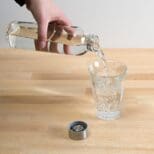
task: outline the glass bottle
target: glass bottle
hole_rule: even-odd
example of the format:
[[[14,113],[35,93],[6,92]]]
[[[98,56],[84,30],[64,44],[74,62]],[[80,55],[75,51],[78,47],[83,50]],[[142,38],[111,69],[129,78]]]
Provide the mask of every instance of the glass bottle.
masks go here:
[[[60,46],[64,45],[69,45],[71,48],[71,53],[69,54],[81,55],[87,52],[88,51],[96,52],[99,50],[100,50],[99,42],[99,38],[97,35],[91,34],[86,35],[80,28],[75,26],[69,27],[66,26],[61,32],[61,34],[55,39],[57,40],[52,40],[52,36],[54,32],[56,35],[56,31],[52,32],[50,35],[50,27],[48,27],[48,37],[47,41],[56,43]],[[33,49],[35,48],[34,44],[34,40],[37,40],[38,36],[37,24],[32,22],[24,22],[18,21],[14,21],[10,23],[7,30],[7,35],[10,47],[16,48]],[[69,29],[70,29],[70,31],[66,30]]]

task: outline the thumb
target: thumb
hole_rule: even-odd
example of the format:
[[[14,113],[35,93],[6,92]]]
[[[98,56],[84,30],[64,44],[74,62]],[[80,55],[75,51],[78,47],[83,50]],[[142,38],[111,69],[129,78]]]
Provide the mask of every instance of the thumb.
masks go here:
[[[47,34],[48,26],[48,22],[41,22],[39,23],[38,24],[38,40],[37,45],[39,50],[47,50]]]

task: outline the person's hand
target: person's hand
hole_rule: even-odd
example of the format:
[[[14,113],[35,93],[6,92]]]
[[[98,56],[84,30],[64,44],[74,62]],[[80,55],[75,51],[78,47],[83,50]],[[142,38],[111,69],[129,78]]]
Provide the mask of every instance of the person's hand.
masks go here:
[[[54,51],[58,51],[57,48],[57,44],[55,43],[51,43],[49,49],[48,48],[47,40],[48,38],[48,30],[50,27],[50,36],[53,31],[55,33],[53,34],[52,35],[52,40],[56,40],[61,34],[63,29],[64,29],[69,32],[69,28],[64,27],[66,26],[70,26],[71,25],[69,20],[66,17],[62,11],[54,4],[52,0],[26,0],[26,5],[29,10],[30,10],[38,24],[38,39],[35,43],[37,51],[38,50],[42,50],[46,51],[50,50]],[[64,45],[64,52],[67,53],[69,52],[69,47],[66,45]]]

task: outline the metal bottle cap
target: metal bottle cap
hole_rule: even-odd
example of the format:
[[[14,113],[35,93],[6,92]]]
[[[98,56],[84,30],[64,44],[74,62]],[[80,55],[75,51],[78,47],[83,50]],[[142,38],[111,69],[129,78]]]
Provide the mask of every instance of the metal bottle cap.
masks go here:
[[[74,121],[74,122],[70,124],[69,129],[69,137],[74,140],[82,140],[87,138],[88,136],[88,127],[87,123],[86,123],[82,121]]]

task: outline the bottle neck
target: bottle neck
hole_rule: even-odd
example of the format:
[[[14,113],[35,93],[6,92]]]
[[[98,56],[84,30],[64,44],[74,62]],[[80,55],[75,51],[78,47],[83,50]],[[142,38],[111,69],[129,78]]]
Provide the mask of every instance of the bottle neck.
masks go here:
[[[90,35],[86,35],[86,41],[87,49],[90,51],[94,52],[98,52],[100,49],[99,37],[98,36],[93,34],[88,34]]]

